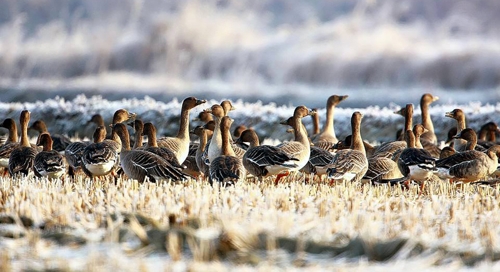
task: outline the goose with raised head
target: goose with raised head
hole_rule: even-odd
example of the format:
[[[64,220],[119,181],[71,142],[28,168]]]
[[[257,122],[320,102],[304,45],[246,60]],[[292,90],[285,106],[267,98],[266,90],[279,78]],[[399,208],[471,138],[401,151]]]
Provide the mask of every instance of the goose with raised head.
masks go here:
[[[143,150],[149,152],[153,153],[161,157],[173,166],[179,170],[182,170],[183,168],[179,162],[175,153],[171,150],[167,148],[163,147],[159,147],[157,141],[157,131],[155,125],[150,122],[144,123],[144,127],[142,135],[147,137],[147,143]]]
[[[438,160],[435,165],[438,169],[438,175],[440,178],[449,179],[454,181],[471,182],[477,181],[485,179],[497,171],[498,165],[498,157],[500,154],[500,146],[494,145],[485,152],[474,150],[474,146],[477,139],[476,133],[471,128],[466,128],[454,137],[466,140],[467,142],[467,150],[465,151],[454,154],[446,158]]]
[[[213,134],[209,143],[207,143],[206,151],[204,155],[204,159],[208,165],[210,162],[221,154],[222,144],[222,135],[220,126],[222,118],[227,115],[225,115],[226,110],[220,105],[216,104],[213,104],[210,109],[205,109],[213,115],[214,121],[215,126]],[[234,144],[231,140],[231,135],[229,135],[232,148],[235,153],[236,157],[242,158],[245,152],[245,150],[238,146]]]
[[[209,135],[209,133],[211,137],[211,131],[207,129],[202,126],[198,126],[191,132],[194,134],[199,137],[199,144],[195,155],[196,163],[200,172],[205,176],[208,177],[209,175],[209,165],[208,165],[203,161],[203,157],[202,156],[205,150],[208,141]]]
[[[9,159],[8,169],[11,176],[15,176],[19,174],[26,175],[30,174],[33,170],[34,158],[38,152],[36,148],[32,146],[29,142],[28,131],[28,126],[30,119],[30,112],[26,110],[23,110],[20,115],[21,137],[19,146],[14,149],[11,153]]]
[[[72,143],[72,141],[67,137],[61,134],[50,134],[51,139],[53,144],[53,150],[60,152],[64,151],[68,145]],[[45,122],[42,120],[37,120],[28,128],[39,132],[39,136],[43,133],[48,133],[48,129]]]
[[[338,142],[335,132],[334,125],[334,115],[336,106],[343,101],[349,97],[346,95],[338,96],[340,95],[333,95],[328,98],[326,105],[326,115],[327,113],[325,124],[321,133],[317,134],[312,140],[315,146],[322,148],[326,150],[332,150],[333,145]]]
[[[488,148],[495,144],[496,144],[496,135],[500,130],[500,129],[496,123],[491,121],[487,123],[482,125],[479,131],[478,136],[478,145],[480,145],[487,149]]]
[[[311,145],[310,148],[310,155],[309,159],[307,163],[300,171],[310,175],[316,175],[320,176],[325,175],[327,170],[326,166],[333,160],[334,154],[327,150]],[[291,116],[284,124],[291,126],[293,118]],[[292,133],[294,132],[293,128],[286,131]],[[317,115],[314,108],[312,111],[316,113],[311,116]],[[336,146],[340,141],[335,144]]]
[[[94,142],[85,147],[83,151],[82,162],[82,169],[87,176],[92,177],[99,176],[103,176],[109,174],[114,169],[118,162],[119,156],[117,148],[121,146],[121,140],[119,145],[115,141],[111,140],[105,140],[106,134],[106,130],[104,126],[100,126],[96,128],[93,137]]]
[[[232,102],[228,100],[223,100],[220,104],[224,111],[224,116],[228,116],[230,111],[232,111],[236,109],[232,104]]]
[[[143,149],[143,138],[144,124],[142,120],[138,119],[137,119],[132,122],[128,123],[129,126],[133,128],[135,132],[134,133],[135,138],[134,140],[134,144],[132,148],[133,149]]]
[[[66,171],[66,169],[63,156],[57,151],[52,149],[53,142],[51,137],[48,132],[42,132],[38,137],[36,145],[39,146],[43,146],[43,150],[37,153],[34,159],[34,172],[37,177],[46,177],[50,179],[57,179],[61,177]]]
[[[264,177],[278,174],[284,171],[297,166],[296,163],[299,160],[284,152],[279,148],[275,146],[265,145],[261,145],[257,133],[252,129],[244,130],[236,142],[240,143],[249,143],[249,147],[242,160],[245,168],[247,172],[260,180]]]
[[[456,122],[457,122],[455,135],[459,133],[466,128],[466,120],[464,112],[460,109],[454,109],[453,111],[445,113],[445,117],[448,117],[456,120]],[[465,150],[465,147],[467,143],[467,141],[457,138],[453,138],[454,144],[454,148],[459,152]]]
[[[8,168],[9,160],[10,155],[13,150],[18,147],[20,143],[18,141],[17,127],[15,122],[12,118],[7,118],[0,124],[0,128],[1,127],[8,129],[9,133],[8,137],[5,142],[1,147],[0,145],[0,167]]]
[[[350,149],[340,150],[336,153],[331,163],[327,167],[328,177],[335,181],[339,181],[343,180],[347,181],[358,182],[364,176],[368,169],[368,162],[361,134],[361,121],[363,115],[357,111],[352,114],[351,120],[352,140]]]
[[[433,144],[437,144],[437,137],[435,133],[433,124],[430,113],[429,112],[429,108],[430,104],[440,99],[439,98],[438,96],[434,96],[430,93],[426,93],[422,95],[420,102],[422,124],[427,130],[428,131],[421,135],[421,139],[429,142]]]
[[[295,161],[296,166],[287,169],[281,173],[276,176],[275,183],[277,183],[281,178],[290,174],[290,172],[294,172],[298,171],[304,167],[308,163],[310,156],[311,151],[310,148],[310,141],[308,137],[307,131],[304,126],[302,122],[302,118],[316,113],[304,106],[299,106],[295,108],[294,113],[290,121],[285,121],[281,124],[290,124],[293,130],[294,136],[294,140],[282,143],[277,146],[280,150],[288,155],[288,157],[292,158],[297,161]]]
[[[167,148],[174,152],[178,161],[181,165],[187,157],[189,152],[190,139],[189,132],[189,116],[191,109],[206,102],[206,100],[200,100],[193,97],[189,97],[185,99],[184,98],[181,108],[180,122],[178,132],[175,137],[166,137],[158,139],[158,146]]]
[[[209,181],[212,185],[214,181],[225,185],[232,185],[238,182],[244,181],[246,177],[246,170],[241,159],[235,156],[230,140],[230,127],[233,121],[230,117],[226,116],[221,118],[220,126],[222,141],[221,155],[212,160],[209,167]]]
[[[129,178],[137,180],[142,183],[147,179],[151,182],[156,182],[161,180],[182,181],[186,180],[187,178],[179,168],[173,166],[161,157],[153,153],[142,150],[131,150],[128,130],[124,124],[120,123],[114,125],[113,132],[120,137],[122,144],[122,149],[120,153],[120,165],[124,172]]]

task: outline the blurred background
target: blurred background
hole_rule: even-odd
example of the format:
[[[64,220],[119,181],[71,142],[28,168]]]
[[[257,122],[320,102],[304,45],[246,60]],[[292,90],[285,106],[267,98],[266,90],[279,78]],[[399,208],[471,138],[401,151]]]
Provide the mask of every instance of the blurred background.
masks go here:
[[[149,96],[162,101],[190,95],[216,99],[227,98],[288,104],[305,104],[323,107],[328,96],[334,93],[352,95],[357,98],[347,100],[344,106],[386,105],[392,103],[417,102],[423,92],[432,92],[450,102],[464,103],[470,100],[496,103],[500,96],[500,0],[390,0],[386,1],[366,0],[228,0],[224,1],[194,0],[0,0],[0,102],[41,100],[57,96],[72,99],[82,92],[88,95],[99,94],[108,99]]]

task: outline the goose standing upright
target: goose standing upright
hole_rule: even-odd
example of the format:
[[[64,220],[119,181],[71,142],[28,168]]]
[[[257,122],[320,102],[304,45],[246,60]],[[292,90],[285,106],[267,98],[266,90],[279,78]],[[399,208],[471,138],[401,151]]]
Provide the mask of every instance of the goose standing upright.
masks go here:
[[[48,132],[42,132],[39,136],[36,145],[39,146],[43,146],[43,150],[41,152],[37,153],[34,159],[34,172],[37,177],[46,177],[50,179],[56,179],[61,177],[66,171],[64,162],[63,157],[60,153],[52,149],[52,138]]]
[[[210,163],[209,170],[209,181],[211,185],[215,181],[221,183],[224,185],[233,185],[234,183],[244,181],[246,177],[246,170],[240,158],[236,157],[230,142],[230,127],[233,121],[230,117],[224,116],[221,120],[220,125],[222,141],[221,155],[217,157]]]
[[[12,151],[9,158],[9,163],[8,168],[11,176],[15,176],[19,174],[26,175],[32,172],[33,169],[34,159],[37,153],[37,149],[31,146],[29,142],[28,131],[28,126],[30,119],[30,112],[26,110],[22,110],[20,117],[21,131],[21,136],[20,145]]]
[[[466,128],[466,120],[464,112],[460,109],[454,109],[453,111],[445,113],[445,117],[448,117],[457,120],[456,133],[457,135],[459,133]],[[454,141],[454,147],[458,152],[465,150],[465,147],[467,143],[468,142],[463,139],[457,138],[454,138],[453,143]]]
[[[368,169],[368,162],[361,134],[361,121],[363,115],[357,111],[352,114],[351,121],[352,139],[351,144],[351,148],[338,151],[332,161],[327,167],[328,177],[336,181],[342,180],[356,182],[360,181],[367,171]]]
[[[174,152],[179,163],[182,164],[187,157],[189,152],[190,137],[189,134],[189,114],[191,109],[206,102],[206,100],[200,100],[193,97],[189,97],[184,99],[182,104],[181,111],[179,129],[176,137],[167,137],[158,139],[158,146],[168,148]]]
[[[334,127],[334,115],[335,109],[338,104],[349,97],[346,95],[341,96],[337,95],[333,95],[328,98],[326,106],[327,113],[325,125],[322,132],[312,139],[315,146],[328,150],[331,150],[333,145],[338,142],[335,132]]]
[[[434,129],[433,123],[429,112],[429,108],[430,104],[440,99],[439,98],[438,96],[433,96],[433,95],[429,93],[425,93],[421,98],[420,103],[421,112],[422,124],[428,131],[421,136],[422,140],[428,141],[429,142],[433,144],[437,144],[437,138]]]
[[[4,120],[0,126],[9,130],[9,134],[7,139],[4,144],[0,147],[0,167],[7,168],[8,168],[9,160],[10,155],[13,150],[18,147],[20,143],[18,141],[17,128],[16,124],[14,120],[10,118],[8,118]]]
[[[299,106],[295,108],[294,113],[290,121],[294,134],[294,140],[292,141],[282,143],[277,146],[281,151],[285,153],[291,158],[295,160],[295,167],[291,167],[276,176],[275,183],[278,183],[281,178],[290,174],[291,171],[296,172],[303,168],[308,162],[310,157],[311,152],[310,147],[310,141],[306,130],[302,122],[302,118],[309,115],[316,113],[304,106]]]
[[[129,134],[125,125],[120,123],[114,125],[113,132],[120,137],[122,144],[122,149],[120,153],[120,163],[124,172],[129,178],[137,180],[142,183],[148,178],[150,182],[156,182],[162,180],[183,181],[187,179],[187,178],[178,168],[174,167],[168,162],[159,156],[153,153],[141,150],[131,150],[130,145]]]

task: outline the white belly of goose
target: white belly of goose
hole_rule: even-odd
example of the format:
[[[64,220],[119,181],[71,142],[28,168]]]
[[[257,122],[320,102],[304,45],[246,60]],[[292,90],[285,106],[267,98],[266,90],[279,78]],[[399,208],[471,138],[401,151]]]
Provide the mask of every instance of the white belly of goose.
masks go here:
[[[409,166],[411,177],[413,179],[418,181],[422,181],[427,179],[431,177],[432,173],[430,170],[421,168],[420,166],[416,165],[411,165],[413,166]]]
[[[111,160],[109,161],[104,163],[98,164],[86,164],[85,166],[89,172],[90,171],[92,174],[97,175],[107,175],[112,169],[115,165],[116,160]]]
[[[0,161],[0,167],[2,167],[7,168],[9,164],[9,158],[1,158]]]

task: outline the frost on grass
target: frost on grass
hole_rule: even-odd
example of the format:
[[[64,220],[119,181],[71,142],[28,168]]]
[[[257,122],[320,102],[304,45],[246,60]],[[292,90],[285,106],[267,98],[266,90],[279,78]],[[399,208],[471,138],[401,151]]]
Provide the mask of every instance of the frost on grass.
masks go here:
[[[91,267],[101,270],[114,269],[133,271],[143,266],[154,269],[176,265],[184,268],[210,267],[222,271],[242,265],[246,267],[307,267],[311,269],[381,267],[397,272],[402,261],[427,269],[448,267],[461,268],[472,265],[480,268],[485,260],[495,261],[499,259],[500,250],[497,243],[500,231],[499,187],[456,186],[445,183],[430,183],[426,192],[420,197],[415,187],[405,191],[399,188],[361,186],[357,184],[338,184],[332,187],[320,182],[305,185],[301,176],[295,176],[276,186],[270,185],[271,179],[258,184],[247,182],[228,188],[212,187],[206,183],[192,180],[184,184],[163,183],[159,184],[141,183],[131,180],[119,180],[116,184],[110,180],[92,182],[88,179],[78,178],[74,181],[22,180],[2,179],[0,189],[0,249],[3,266],[13,270],[54,268],[74,270],[85,270]]]

